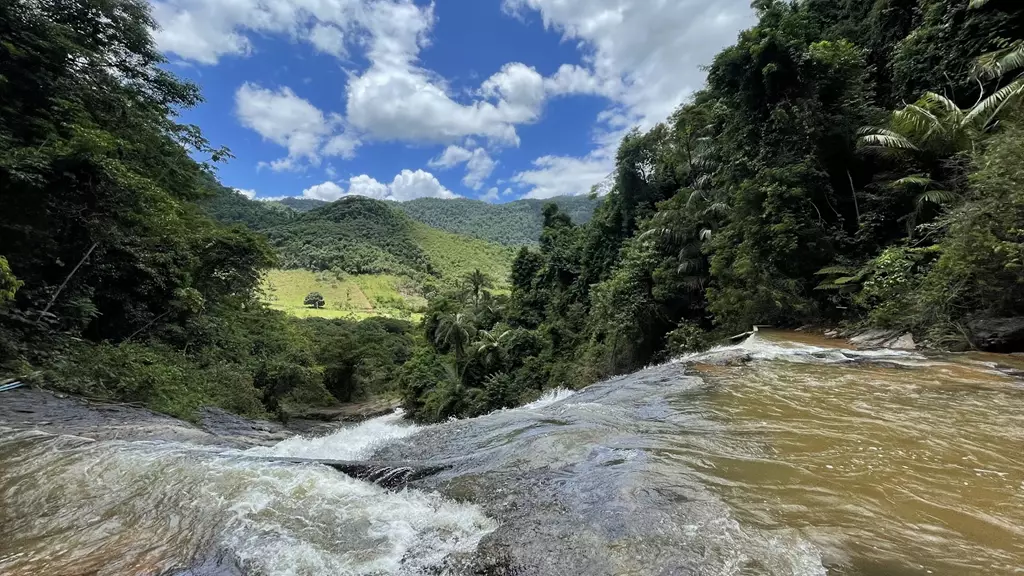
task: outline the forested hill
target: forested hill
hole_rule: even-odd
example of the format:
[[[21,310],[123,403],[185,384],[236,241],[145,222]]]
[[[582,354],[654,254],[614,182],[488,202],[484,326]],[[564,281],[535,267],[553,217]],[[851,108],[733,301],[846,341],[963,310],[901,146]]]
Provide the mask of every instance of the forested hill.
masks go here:
[[[414,219],[430,226],[451,232],[476,237],[509,246],[537,245],[543,226],[543,206],[547,203],[554,203],[577,224],[589,222],[600,199],[584,196],[563,196],[545,200],[520,200],[503,204],[492,204],[476,200],[423,198],[396,204],[398,208]]]
[[[512,254],[509,249],[483,240],[461,236],[427,226],[413,220],[396,208],[400,204],[355,196],[349,197],[302,212],[277,203],[250,200],[225,187],[216,187],[214,196],[204,201],[204,207],[213,218],[228,224],[243,224],[265,235],[279,254],[279,266],[317,271],[332,270],[350,274],[388,274],[412,277],[433,276],[453,281],[478,268],[501,285],[507,281]]]
[[[502,204],[493,204],[477,200],[423,198],[392,205],[415,220],[435,228],[509,246],[537,245],[543,226],[543,205],[553,202],[578,225],[589,222],[600,200],[589,196],[563,196],[544,200],[525,199]],[[227,222],[241,222],[265,228],[267,221],[288,220],[288,212],[304,213],[329,205],[326,201],[303,198],[285,198],[280,200],[259,202],[260,205],[276,210],[263,210],[255,203],[237,194],[221,194],[206,203],[220,220]],[[225,187],[224,192],[232,192]]]

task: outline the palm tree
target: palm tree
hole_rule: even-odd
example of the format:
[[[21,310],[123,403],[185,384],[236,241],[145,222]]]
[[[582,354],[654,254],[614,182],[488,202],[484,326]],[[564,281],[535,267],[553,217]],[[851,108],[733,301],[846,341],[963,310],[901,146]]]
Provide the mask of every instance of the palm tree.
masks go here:
[[[989,78],[996,78],[1017,70],[1024,69],[1024,40],[1019,39],[1015,40],[1007,40],[1003,42],[1004,46],[997,50],[984,55],[979,59],[978,63],[981,74]],[[969,6],[973,9],[981,8],[991,0],[971,0]]]
[[[473,348],[475,355],[480,358],[486,368],[491,368],[499,361],[503,359],[505,352],[504,345],[514,334],[514,330],[506,330],[497,335],[494,331],[481,330],[478,334],[478,341],[474,343]]]
[[[441,346],[445,346],[453,350],[456,358],[456,365],[463,370],[467,346],[472,340],[476,332],[476,328],[470,315],[463,313],[448,314],[440,318],[439,322],[434,335],[435,343]]]
[[[923,170],[892,181],[890,185],[895,188],[916,191],[915,210],[908,221],[911,226],[926,203],[943,204],[956,198],[954,183],[961,170],[950,161],[957,156],[974,151],[996,125],[1001,114],[1024,96],[1024,79],[1018,79],[986,98],[982,98],[970,109],[961,109],[947,97],[931,92],[925,94],[915,103],[893,113],[887,127],[865,127],[860,130],[858,144],[862,150],[887,156],[907,158]]]
[[[479,304],[480,301],[485,289],[493,286],[492,281],[488,276],[479,269],[476,269],[466,277],[466,281],[470,289],[475,304]]]
[[[658,237],[678,251],[678,272],[685,275],[685,282],[693,291],[703,291],[709,278],[706,272],[706,259],[701,245],[709,240],[728,210],[725,191],[714,186],[713,175],[719,168],[712,157],[711,139],[706,137],[688,139],[684,161],[685,179],[689,193],[684,208],[665,208],[658,211],[648,224],[649,228],[639,238]],[[689,219],[698,221],[691,226],[679,225]]]

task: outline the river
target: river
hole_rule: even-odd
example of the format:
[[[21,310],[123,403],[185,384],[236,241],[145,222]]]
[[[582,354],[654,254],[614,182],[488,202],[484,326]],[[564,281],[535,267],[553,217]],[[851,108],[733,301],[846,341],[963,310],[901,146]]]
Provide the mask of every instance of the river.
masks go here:
[[[974,354],[949,356],[890,351],[859,351],[807,335],[760,333],[741,344],[691,356],[592,386],[580,392],[554,391],[530,406],[422,428],[391,414],[318,437],[286,439],[274,445],[244,449],[183,441],[90,439],[11,426],[0,429],[0,575],[118,575],[229,576],[328,575],[814,575],[1024,575],[1024,361],[1019,357]],[[350,478],[322,465],[268,462],[276,456],[346,460],[374,459],[445,467],[396,491]]]

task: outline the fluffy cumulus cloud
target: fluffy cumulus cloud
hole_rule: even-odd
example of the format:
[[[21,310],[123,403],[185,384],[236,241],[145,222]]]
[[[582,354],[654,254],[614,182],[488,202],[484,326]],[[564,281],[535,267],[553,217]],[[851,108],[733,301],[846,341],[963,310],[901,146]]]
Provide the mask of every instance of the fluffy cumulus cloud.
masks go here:
[[[647,128],[668,117],[677,106],[702,85],[705,76],[700,66],[709,63],[717,52],[735,39],[736,31],[754,22],[748,0],[651,0],[643,2],[632,0],[503,0],[506,10],[521,16],[539,15],[545,27],[561,33],[564,39],[578,44],[583,52],[585,66],[563,65],[546,83],[550,94],[593,94],[608,97],[612,104],[597,117],[595,149],[584,157],[543,156],[535,160],[532,167],[515,175],[512,180],[525,188],[529,197],[544,198],[558,195],[586,193],[595,185],[604,190],[608,175],[614,168],[614,150],[625,130],[634,125]]]
[[[239,194],[250,200],[254,199],[256,196],[256,191],[252,189],[248,189],[234,188],[234,191]]]
[[[153,0],[154,15],[160,27],[155,36],[162,50],[201,64],[214,64],[224,57],[251,55],[253,48],[251,38],[261,34],[283,34],[309,43],[318,51],[342,58],[347,56],[350,43],[366,50],[367,69],[348,74],[344,123],[364,139],[426,143],[452,143],[474,135],[487,141],[492,147],[519,146],[520,140],[515,126],[539,121],[545,100],[554,95],[585,93],[611,95],[618,89],[615,79],[599,78],[583,67],[565,64],[551,77],[545,78],[533,68],[521,63],[508,63],[484,81],[467,102],[455,99],[442,78],[418,65],[419,52],[429,44],[429,34],[435,22],[433,4],[419,5],[409,0]],[[312,142],[325,137],[332,131],[319,127],[294,135],[305,145],[277,163],[278,168],[291,168],[301,156],[315,161],[314,152],[347,156],[353,154],[360,138],[350,135],[328,141],[325,147],[313,147]],[[282,88],[275,94],[301,100],[290,89]],[[340,125],[342,116],[320,114],[330,122]],[[246,95],[254,95],[251,86]]]
[[[272,90],[247,82],[237,90],[235,99],[237,116],[242,125],[254,130],[264,138],[287,149],[287,156],[271,163],[271,167],[276,170],[296,169],[306,162],[318,165],[322,155],[351,157],[358,142],[343,131],[343,121],[338,115],[326,115],[308,101],[298,96],[288,87]]]
[[[345,190],[335,183],[330,181],[323,182],[325,183],[318,184],[304,190],[302,196],[306,198],[327,201],[331,202],[338,199],[346,193]]]
[[[598,193],[606,192],[604,184],[609,178],[614,165],[614,157],[607,156],[602,149],[595,153],[583,158],[559,156],[544,156],[535,160],[531,169],[519,172],[513,178],[514,182],[528,190],[525,197],[542,199],[565,195],[577,195],[590,193],[594,186],[598,187]]]
[[[160,48],[174,56],[201,64],[214,64],[223,58],[248,56],[255,51],[254,39],[262,35],[282,35],[344,61],[357,49],[364,65],[346,70],[344,110],[320,111],[288,88],[245,84],[239,91],[239,117],[241,122],[287,150],[288,155],[270,164],[279,170],[319,163],[324,156],[353,157],[360,142],[383,141],[451,145],[459,143],[478,156],[463,158],[467,170],[464,184],[481,190],[495,163],[491,156],[504,147],[520,145],[519,126],[540,121],[546,102],[555,97],[585,94],[608,98],[608,106],[595,120],[593,151],[581,157],[543,156],[511,179],[520,191],[535,197],[588,191],[613,169],[614,149],[620,136],[633,124],[646,128],[665,118],[703,82],[702,66],[735,37],[736,31],[754,21],[747,0],[502,0],[504,8],[528,21],[537,20],[580,50],[580,63],[565,63],[547,77],[525,63],[508,62],[470,91],[454,94],[444,79],[421,65],[420,52],[429,45],[435,21],[434,4],[408,0],[151,0],[159,29],[155,36]],[[471,137],[481,144],[467,145]]]
[[[318,23],[310,30],[308,38],[315,48],[321,52],[340,58],[347,55],[344,33],[336,26],[320,24]]]
[[[496,163],[482,147],[471,150],[459,146],[453,145],[446,148],[438,158],[430,161],[429,165],[443,169],[449,169],[464,163],[466,167],[466,173],[462,181],[464,185],[475,190],[481,189],[484,183],[493,172]]]
[[[414,171],[406,169],[394,177],[388,186],[367,175],[361,175],[350,178],[347,190],[331,180],[305,189],[301,197],[327,201],[333,201],[346,196],[362,196],[379,200],[406,201],[418,198],[454,198],[458,196],[441,184],[431,173],[421,170]]]

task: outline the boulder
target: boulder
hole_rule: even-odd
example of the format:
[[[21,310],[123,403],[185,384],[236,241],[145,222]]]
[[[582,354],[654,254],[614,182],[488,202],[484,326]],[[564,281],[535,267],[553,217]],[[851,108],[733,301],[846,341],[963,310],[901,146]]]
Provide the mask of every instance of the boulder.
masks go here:
[[[900,336],[898,332],[889,330],[871,329],[859,333],[851,337],[849,340],[853,345],[864,347],[874,347],[876,348],[885,347],[889,342],[894,341]]]
[[[859,333],[853,336],[849,339],[851,343],[859,347],[868,348],[886,348],[898,350],[913,350],[917,349],[917,345],[911,333],[901,333],[897,331],[877,329],[871,329]]]
[[[906,333],[901,336],[887,345],[888,348],[899,350],[917,350],[917,345],[911,333]]]
[[[972,337],[972,343],[978,348],[986,351],[1008,353],[1024,351],[1024,317],[1011,317],[1009,318],[982,318],[969,321],[967,327]]]

